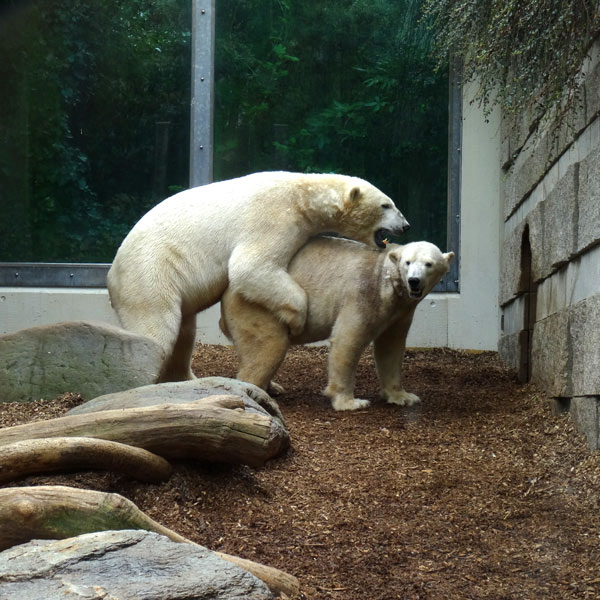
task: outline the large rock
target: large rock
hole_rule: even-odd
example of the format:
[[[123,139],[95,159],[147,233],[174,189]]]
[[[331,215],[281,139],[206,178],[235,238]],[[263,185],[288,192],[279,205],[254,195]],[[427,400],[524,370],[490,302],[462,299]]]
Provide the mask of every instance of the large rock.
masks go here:
[[[264,583],[243,569],[218,557],[207,549],[193,544],[177,543],[155,533],[137,530],[92,533],[57,541],[37,540],[0,552],[0,600],[65,600],[74,599],[97,600],[103,599],[120,600],[202,600],[271,600],[273,596]]]
[[[65,392],[76,392],[87,398],[149,384],[156,382],[163,359],[163,352],[157,344],[149,339],[108,324],[78,321],[31,328],[11,334],[0,336],[0,401],[15,402],[53,398]]]
[[[117,409],[124,409],[141,407],[167,403],[173,404],[193,402],[208,396],[228,394],[240,396],[244,401],[247,410],[269,414],[277,419],[285,426],[285,421],[276,402],[263,390],[255,385],[238,380],[222,377],[207,377],[189,381],[164,383],[144,386],[120,392],[100,396],[70,410],[67,414],[71,415]]]

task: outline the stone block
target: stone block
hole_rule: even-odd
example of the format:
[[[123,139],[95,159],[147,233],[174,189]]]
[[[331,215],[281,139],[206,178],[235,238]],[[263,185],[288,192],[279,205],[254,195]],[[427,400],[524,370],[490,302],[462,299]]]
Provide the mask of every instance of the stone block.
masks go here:
[[[568,268],[563,268],[544,280],[537,288],[537,304],[536,319],[541,320],[559,311],[566,310],[567,304]]]
[[[507,174],[505,204],[505,218],[509,216],[524,200],[533,191],[535,187],[542,179],[548,165],[546,163],[546,138],[544,137],[533,144],[528,144],[521,152],[519,156]]]
[[[87,398],[149,384],[156,383],[163,359],[163,350],[152,340],[104,323],[75,321],[31,328],[0,336],[0,402],[17,402],[41,399],[51,399],[68,392],[76,392]]]
[[[586,71],[585,76],[584,88],[585,92],[586,118],[588,122],[600,111],[600,43],[596,42],[592,47],[590,51],[590,58],[588,63],[585,67]]]
[[[544,227],[545,202],[540,202],[530,213],[527,218],[527,222],[529,226],[529,236],[532,258],[531,268],[533,281],[538,282],[542,280],[548,275],[548,271],[545,265],[547,261],[544,256],[544,238],[545,234]]]
[[[564,174],[559,180],[544,202],[543,213],[543,234],[542,251],[540,255],[542,262],[539,275],[546,276],[567,263],[574,252],[577,245],[577,192],[579,181],[579,162],[569,166]]]
[[[588,446],[593,451],[600,449],[600,412],[599,407],[600,401],[600,397],[585,396],[581,397],[576,396],[571,399],[570,407],[569,411],[577,429],[585,435]]]
[[[579,176],[578,207],[577,238],[575,251],[580,252],[600,242],[600,147],[596,146],[586,158],[580,162]]]
[[[581,301],[596,295],[600,293],[600,245],[597,245],[570,261],[567,268],[567,280],[566,284],[568,304],[573,305]]]
[[[505,364],[511,369],[518,370],[520,362],[520,356],[519,333],[515,333],[511,334],[505,334],[500,337],[498,345],[498,351],[499,355]]]
[[[600,293],[580,302],[569,309],[569,328],[567,333],[571,344],[572,362],[571,371],[572,387],[570,395],[579,396],[589,395],[600,396]]]
[[[517,333],[524,328],[526,314],[525,313],[526,306],[525,295],[521,295],[502,307],[502,335],[508,335]]]
[[[501,261],[500,268],[500,284],[499,288],[500,300],[500,304],[503,305],[512,300],[518,293],[521,274],[521,260],[522,238],[525,223],[521,223],[503,240]]]
[[[533,330],[531,380],[550,395],[556,397],[567,397],[572,395],[571,380],[571,366],[569,342],[569,323],[567,310],[554,314],[536,323]]]

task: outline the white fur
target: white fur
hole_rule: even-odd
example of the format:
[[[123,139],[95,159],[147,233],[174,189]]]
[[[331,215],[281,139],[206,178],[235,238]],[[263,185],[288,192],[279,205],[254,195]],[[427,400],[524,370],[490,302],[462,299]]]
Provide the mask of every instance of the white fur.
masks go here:
[[[108,287],[112,304],[125,328],[152,338],[162,346],[166,357],[160,377],[162,381],[192,378],[190,365],[195,335],[195,314],[218,301],[227,287],[249,300],[267,308],[295,334],[302,330],[306,316],[306,293],[288,275],[287,266],[294,254],[310,236],[327,231],[333,231],[373,245],[375,230],[386,228],[399,232],[409,225],[388,197],[366,181],[348,176],[274,172],[255,174],[184,191],[161,202],[140,219],[121,244],[108,275]]]
[[[241,295],[230,289],[223,295],[221,327],[234,343],[240,357],[238,378],[268,389],[289,345],[330,339],[329,380],[324,393],[331,398],[334,410],[351,410],[368,407],[369,401],[354,397],[355,373],[359,358],[367,345],[373,340],[376,365],[381,385],[381,395],[388,403],[409,406],[421,401],[417,396],[404,390],[402,383],[402,368],[406,339],[416,307],[447,271],[455,255],[451,252],[444,254],[434,245],[427,242],[416,242],[401,246],[391,246],[385,253],[378,253],[363,245],[351,241],[325,237],[310,241],[294,258],[289,269],[290,274],[308,295],[308,313],[304,330],[292,336],[270,313],[259,306],[247,303]],[[418,297],[410,290],[409,277],[419,277]]]

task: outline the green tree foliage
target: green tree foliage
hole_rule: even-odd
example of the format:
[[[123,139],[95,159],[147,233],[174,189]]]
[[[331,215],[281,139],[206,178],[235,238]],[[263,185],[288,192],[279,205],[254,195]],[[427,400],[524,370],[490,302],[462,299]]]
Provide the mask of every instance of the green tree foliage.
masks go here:
[[[465,59],[465,80],[479,82],[478,99],[487,111],[497,101],[505,113],[512,114],[535,108],[540,115],[553,109],[558,124],[578,99],[579,89],[578,75],[592,42],[600,33],[600,5],[594,0],[425,0],[425,12],[437,33],[436,51],[440,64],[444,65],[449,51]]]
[[[110,261],[118,245],[135,221],[161,198],[188,185],[191,22],[191,0],[0,0],[0,84],[3,90],[0,131],[0,261]],[[216,128],[215,175],[219,180],[261,170],[285,169],[347,173],[367,178],[395,199],[413,226],[414,237],[445,245],[446,208],[447,80],[444,69],[435,74],[431,57],[432,33],[421,21],[421,0],[329,0],[325,2],[290,0],[217,0]]]
[[[155,130],[157,120],[172,123],[174,153],[183,152],[187,158],[189,113],[190,32],[188,4],[173,0],[102,0],[23,2],[4,0],[0,5],[0,77],[5,103],[0,119],[0,174],[5,185],[0,186],[0,206],[6,218],[0,228],[0,260],[62,261],[66,260],[111,261],[116,247],[136,219],[159,199],[152,175],[155,167]],[[172,160],[167,185],[187,185],[187,170],[177,171],[177,160]]]
[[[217,12],[216,175],[219,180],[254,170],[281,168],[301,171],[346,173],[366,178],[392,197],[411,222],[413,239],[430,239],[444,246],[446,237],[446,184],[448,99],[446,70],[436,73],[431,55],[433,34],[422,21],[421,2],[413,0],[380,0],[308,2],[285,0],[220,0]]]

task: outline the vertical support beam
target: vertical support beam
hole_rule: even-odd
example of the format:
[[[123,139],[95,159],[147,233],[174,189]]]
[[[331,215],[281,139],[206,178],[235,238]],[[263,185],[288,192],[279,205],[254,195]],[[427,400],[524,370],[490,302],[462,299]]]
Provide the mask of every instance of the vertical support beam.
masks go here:
[[[208,184],[213,180],[213,125],[214,103],[214,58],[215,36],[215,0],[192,0],[192,66],[191,99],[190,154],[190,187]]]
[[[463,120],[462,109],[463,94],[462,83],[462,63],[460,58],[454,56],[450,57],[449,79],[449,120],[448,143],[448,201],[447,224],[447,249],[455,252],[456,258],[451,264],[449,272],[443,279],[444,286],[442,291],[455,292],[460,292],[460,247],[461,183],[462,153],[462,124]]]

